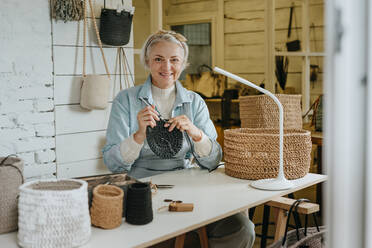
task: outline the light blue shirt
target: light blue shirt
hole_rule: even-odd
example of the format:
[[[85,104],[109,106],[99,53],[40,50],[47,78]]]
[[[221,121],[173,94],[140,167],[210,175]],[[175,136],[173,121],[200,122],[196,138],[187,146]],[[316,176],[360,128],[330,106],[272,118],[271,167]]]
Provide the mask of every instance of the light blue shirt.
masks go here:
[[[138,130],[137,113],[146,106],[139,98],[147,98],[152,105],[154,103],[151,90],[151,79],[150,75],[143,85],[130,88],[119,92],[113,102],[108,126],[106,136],[106,144],[102,150],[104,162],[110,171],[117,173],[122,172],[128,172],[128,175],[137,178],[141,178],[150,176],[169,171],[187,168],[190,163],[189,159],[191,152],[190,147],[184,137],[182,149],[172,159],[162,159],[153,153],[149,147],[146,139],[138,157],[133,163],[126,163],[123,159],[120,150],[120,146],[123,140],[127,138]],[[205,167],[209,169],[213,169],[217,167],[222,157],[222,149],[216,140],[217,136],[216,130],[209,116],[209,112],[207,106],[202,98],[196,93],[185,89],[178,80],[176,83],[176,97],[172,112],[172,117],[186,115],[195,126],[202,130],[212,143],[212,149],[208,156],[198,157],[199,162]]]

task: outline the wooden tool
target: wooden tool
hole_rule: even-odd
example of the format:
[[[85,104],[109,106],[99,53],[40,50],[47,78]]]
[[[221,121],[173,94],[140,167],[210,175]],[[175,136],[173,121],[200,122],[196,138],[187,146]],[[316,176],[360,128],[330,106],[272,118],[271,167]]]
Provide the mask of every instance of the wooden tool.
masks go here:
[[[192,203],[181,203],[173,202],[169,204],[168,210],[171,211],[180,212],[193,211],[194,204]]]

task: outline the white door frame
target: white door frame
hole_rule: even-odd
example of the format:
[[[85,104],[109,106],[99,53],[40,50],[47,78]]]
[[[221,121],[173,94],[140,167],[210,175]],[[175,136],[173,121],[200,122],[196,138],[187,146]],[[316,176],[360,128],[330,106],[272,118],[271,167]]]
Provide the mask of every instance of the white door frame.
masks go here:
[[[371,207],[366,205],[366,197],[367,167],[366,139],[367,128],[372,129],[371,122],[367,126],[367,109],[371,111],[367,104],[367,88],[366,84],[367,62],[367,36],[368,32],[367,23],[367,6],[368,0],[325,0],[326,10],[326,59],[325,82],[325,123],[324,134],[325,138],[324,155],[326,172],[329,176],[325,198],[326,208],[326,224],[329,231],[327,241],[327,247],[347,248],[352,247],[367,247],[367,236],[365,232],[366,215]]]

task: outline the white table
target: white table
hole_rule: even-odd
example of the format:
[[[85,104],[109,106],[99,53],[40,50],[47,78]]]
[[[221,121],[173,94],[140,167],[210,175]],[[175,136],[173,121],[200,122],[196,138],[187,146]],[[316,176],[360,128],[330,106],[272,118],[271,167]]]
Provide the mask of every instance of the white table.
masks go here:
[[[251,181],[234,178],[226,175],[223,168],[219,168],[211,173],[196,168],[186,170],[182,170],[166,173],[148,178],[155,184],[173,184],[176,186],[172,189],[159,189],[156,195],[153,196],[153,201],[154,217],[153,221],[146,225],[135,226],[125,222],[118,228],[111,230],[105,230],[97,228],[92,228],[92,234],[90,242],[83,246],[85,248],[95,248],[108,247],[112,248],[139,247],[146,247],[179,235],[192,230],[255,206],[262,204],[277,196],[282,196],[322,182],[326,180],[328,176],[308,173],[304,178],[294,180],[295,187],[291,189],[280,191],[267,191],[255,189],[249,186]],[[181,200],[185,203],[194,203],[194,210],[191,212],[170,212],[166,211],[158,212],[158,208],[165,205],[163,200],[166,199]],[[8,248],[13,248],[17,247],[17,242],[16,232],[0,235],[0,241],[1,247]]]

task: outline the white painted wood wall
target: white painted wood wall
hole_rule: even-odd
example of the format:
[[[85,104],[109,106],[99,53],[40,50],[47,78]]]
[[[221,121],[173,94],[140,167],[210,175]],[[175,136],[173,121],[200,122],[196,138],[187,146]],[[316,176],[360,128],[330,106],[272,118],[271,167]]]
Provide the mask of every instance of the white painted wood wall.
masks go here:
[[[52,20],[53,38],[53,49],[55,96],[56,139],[57,177],[74,177],[85,176],[109,173],[106,167],[103,163],[101,150],[105,143],[105,135],[111,108],[111,103],[106,110],[96,110],[88,111],[81,108],[79,104],[81,82],[83,46],[83,22],[65,22]],[[87,44],[87,58],[86,73],[102,74],[106,74],[91,17],[88,20],[89,34]],[[115,74],[117,49],[113,47],[105,46],[104,50],[110,73]],[[132,74],[134,73],[133,58],[133,32],[131,32],[131,38],[129,43],[125,47],[125,51],[129,61]],[[118,75],[113,75],[112,79],[111,102],[120,89]],[[104,2],[103,0],[95,0],[94,5],[96,18],[100,16],[100,10]],[[118,1],[114,0],[106,0],[106,8],[116,8]],[[131,5],[131,1],[125,0],[125,4]],[[91,16],[90,10],[88,16]]]
[[[83,22],[67,22],[51,20],[49,16],[50,12],[48,0],[21,1],[17,0],[2,0],[0,14],[2,18],[0,40],[1,53],[0,60],[0,157],[15,153],[25,160],[25,177],[29,180],[42,177],[72,177],[93,175],[109,172],[103,164],[101,150],[105,142],[105,131],[109,117],[110,109],[89,111],[81,109],[79,105],[82,65]],[[89,18],[89,26],[87,57],[87,73],[105,74],[105,72],[95,35]],[[110,72],[114,73],[116,57],[116,48],[106,47],[104,49]],[[132,73],[134,72],[133,59],[133,30],[130,41],[125,47]],[[112,87],[111,100],[119,90],[118,77],[112,76]],[[100,10],[103,5],[103,0],[93,0],[96,18],[100,16]],[[106,7],[116,8],[117,0],[106,0]],[[132,5],[131,0],[125,0],[125,4]]]

